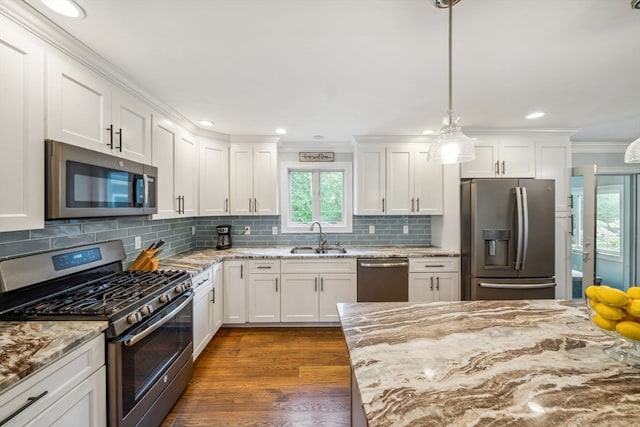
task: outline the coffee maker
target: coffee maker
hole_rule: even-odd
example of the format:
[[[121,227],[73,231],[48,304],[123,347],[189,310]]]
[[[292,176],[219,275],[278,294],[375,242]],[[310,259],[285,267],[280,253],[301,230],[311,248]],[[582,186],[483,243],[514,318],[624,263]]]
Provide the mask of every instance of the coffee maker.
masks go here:
[[[230,234],[231,225],[222,225],[220,226],[216,226],[216,231],[218,235],[217,246],[216,244],[216,249],[220,250],[223,249],[231,249],[231,232]]]

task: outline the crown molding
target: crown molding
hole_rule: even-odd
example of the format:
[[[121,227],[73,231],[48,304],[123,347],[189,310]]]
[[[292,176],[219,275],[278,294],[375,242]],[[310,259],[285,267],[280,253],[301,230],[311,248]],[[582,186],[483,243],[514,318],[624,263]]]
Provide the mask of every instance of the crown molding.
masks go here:
[[[353,140],[357,143],[383,143],[387,144],[410,143],[427,143],[432,142],[437,135],[354,135]]]
[[[572,153],[577,154],[587,154],[594,153],[598,154],[615,153],[624,153],[630,142],[593,141],[580,141],[571,143]]]
[[[464,127],[463,132],[468,135],[565,135],[569,136],[577,132],[579,129],[567,128],[472,128]]]
[[[319,141],[314,142],[308,141],[301,142],[289,141],[282,141],[278,143],[278,151],[281,152],[320,151],[330,151],[340,153],[353,153],[355,148],[353,141],[333,141],[329,142]]]
[[[229,138],[230,143],[234,144],[235,143],[256,143],[260,144],[265,143],[279,143],[281,136],[265,135],[230,135]]]
[[[182,114],[156,97],[133,81],[121,70],[89,47],[80,40],[74,37],[44,16],[34,8],[24,1],[0,1],[0,13],[60,52],[86,67],[106,80],[141,99],[151,107],[179,124],[194,134],[206,136],[211,131],[205,130],[197,126]],[[213,132],[223,138],[229,138],[224,134]]]

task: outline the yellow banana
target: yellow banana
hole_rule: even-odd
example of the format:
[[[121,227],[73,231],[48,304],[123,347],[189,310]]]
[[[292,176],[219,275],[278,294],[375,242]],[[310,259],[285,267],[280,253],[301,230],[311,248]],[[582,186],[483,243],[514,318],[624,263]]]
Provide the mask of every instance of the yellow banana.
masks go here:
[[[640,299],[634,299],[636,300],[631,300],[630,302],[625,308],[626,311],[633,316],[638,317],[640,317]]]
[[[616,330],[616,325],[618,321],[602,318],[599,314],[595,314],[592,318],[592,322],[598,327],[605,330],[609,330],[611,331]]]
[[[585,292],[586,296],[592,299],[597,299],[597,292],[598,286],[594,285],[591,285],[585,289]]]
[[[629,301],[629,298],[626,293],[618,289],[609,287],[603,285],[598,287],[596,293],[596,298],[602,303],[609,305],[609,306],[622,307],[627,305]]]
[[[589,306],[593,309],[595,309],[595,306],[600,303],[595,299],[593,298],[588,298],[588,300]]]
[[[629,287],[626,292],[629,297],[633,299],[640,299],[640,287]]]

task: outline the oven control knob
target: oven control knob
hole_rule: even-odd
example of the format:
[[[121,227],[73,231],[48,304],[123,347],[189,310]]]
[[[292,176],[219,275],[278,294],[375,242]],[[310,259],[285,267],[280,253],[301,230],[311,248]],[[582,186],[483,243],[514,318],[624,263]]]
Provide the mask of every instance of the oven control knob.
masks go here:
[[[139,312],[142,316],[146,316],[150,315],[153,311],[153,307],[149,305],[146,305],[140,308]]]
[[[176,294],[180,294],[181,293],[185,290],[182,284],[178,285],[177,285],[174,290]]]
[[[136,312],[129,314],[127,317],[127,322],[130,324],[134,324],[138,322],[142,319],[142,315],[138,312]]]
[[[171,296],[168,294],[162,294],[159,298],[160,303],[165,304],[171,301]]]

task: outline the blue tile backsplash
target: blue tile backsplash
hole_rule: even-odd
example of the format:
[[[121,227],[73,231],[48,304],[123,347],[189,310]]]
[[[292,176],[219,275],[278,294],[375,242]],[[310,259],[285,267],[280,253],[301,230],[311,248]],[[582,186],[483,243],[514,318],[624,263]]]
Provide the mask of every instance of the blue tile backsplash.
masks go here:
[[[52,249],[56,249],[107,240],[122,240],[127,254],[126,266],[133,261],[139,253],[139,249],[134,249],[134,236],[141,236],[143,247],[147,247],[154,241],[161,239],[166,240],[161,258],[198,247],[215,247],[217,236],[215,229],[216,225],[231,225],[233,247],[262,247],[288,245],[316,245],[318,236],[317,232],[306,234],[280,234],[280,216],[225,216],[223,217],[206,217],[151,220],[146,217],[109,218],[78,220],[67,220],[47,221],[44,229],[9,232],[0,233],[0,259]],[[344,246],[423,246],[431,244],[431,216],[353,216],[353,233],[326,234],[328,244],[334,244],[338,242]],[[250,226],[250,235],[243,235],[244,226]],[[375,234],[369,234],[369,225],[375,225]],[[409,234],[403,234],[403,225],[409,225]],[[272,229],[275,225],[278,229],[278,234],[272,235]],[[195,226],[195,236],[191,233]]]

